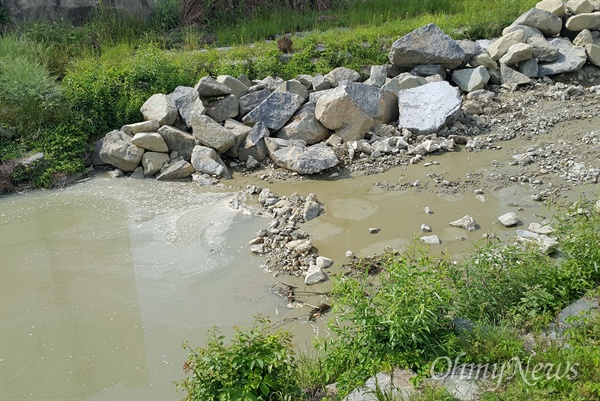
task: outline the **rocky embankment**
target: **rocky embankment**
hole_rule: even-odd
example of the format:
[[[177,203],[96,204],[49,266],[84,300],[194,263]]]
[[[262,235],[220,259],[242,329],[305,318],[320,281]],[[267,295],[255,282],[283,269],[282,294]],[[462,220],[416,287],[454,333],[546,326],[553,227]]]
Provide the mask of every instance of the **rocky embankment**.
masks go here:
[[[545,0],[522,15],[495,40],[455,41],[433,24],[422,27],[395,41],[389,53],[390,64],[370,67],[370,76],[362,82],[358,72],[342,67],[323,75],[300,75],[288,81],[272,77],[251,81],[245,76],[202,77],[195,87],[178,87],[171,94],[154,94],[141,108],[145,121],[127,125],[109,133],[97,143],[92,164],[115,166],[112,174],[161,180],[194,180],[201,185],[208,185],[236,173],[272,166],[293,175],[338,174],[339,168],[375,174],[393,166],[418,163],[430,154],[453,151],[460,145],[471,152],[495,147],[494,141],[512,139],[519,133],[530,135],[541,133],[568,116],[560,108],[530,124],[525,107],[545,98],[568,101],[579,97],[593,103],[600,92],[600,3],[587,0],[569,1]],[[252,187],[246,193],[257,196],[263,212],[272,218],[272,223],[251,242],[253,252],[269,256],[267,265],[272,271],[300,274],[322,276],[320,269],[325,262],[313,253],[310,237],[298,225],[317,216],[322,209],[314,195],[279,197],[268,190]],[[528,165],[539,155],[556,153],[554,149],[534,149],[515,158],[515,164]],[[555,157],[548,157],[543,170],[572,172],[572,165],[564,165]],[[589,104],[580,110],[587,117],[598,116],[598,109]],[[597,180],[599,175],[589,169],[582,172],[581,180]],[[502,123],[503,130],[491,129]],[[506,97],[513,93],[521,97]]]

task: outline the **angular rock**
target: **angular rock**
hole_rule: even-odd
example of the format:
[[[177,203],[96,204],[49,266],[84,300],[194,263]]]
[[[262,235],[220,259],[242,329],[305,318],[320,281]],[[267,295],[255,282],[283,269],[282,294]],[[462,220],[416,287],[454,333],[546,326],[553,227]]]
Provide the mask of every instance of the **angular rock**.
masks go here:
[[[581,31],[585,29],[592,30],[596,30],[600,29],[600,15],[599,11],[594,13],[589,13],[576,15],[571,17],[566,21],[565,26],[568,30],[575,32]]]
[[[489,80],[490,76],[486,68],[482,66],[472,69],[467,69],[455,70],[452,75],[453,81],[465,92],[471,92],[476,90],[483,89]]]
[[[387,67],[384,65],[375,65],[371,66],[370,73],[370,84],[377,87],[381,88],[386,82],[387,74]]]
[[[569,0],[566,4],[567,10],[572,14],[576,15],[586,13],[592,13],[594,10],[594,5],[588,0]]]
[[[191,125],[193,132],[194,138],[204,145],[212,148],[221,153],[228,151],[235,143],[235,137],[231,131],[225,128],[206,115],[199,115],[192,112],[191,119]]]
[[[509,33],[520,30],[524,33],[525,42],[533,37],[537,37],[544,38],[543,33],[539,30],[535,28],[529,26],[523,25],[511,25],[503,29],[502,35],[506,35]]]
[[[399,128],[406,128],[416,134],[428,134],[436,132],[444,126],[454,121],[460,111],[462,98],[458,89],[453,87],[448,83],[444,81],[431,83],[415,88],[400,91],[399,96]]]
[[[150,132],[156,132],[160,127],[159,122],[155,120],[146,121],[137,123],[123,125],[121,129],[123,132],[134,135],[138,133],[145,132],[149,133]]]
[[[600,46],[595,44],[589,44],[585,46],[585,50],[587,55],[590,62],[599,67],[600,67]]]
[[[180,156],[189,161],[193,150],[196,145],[194,137],[188,133],[171,126],[165,125],[159,129],[158,133],[160,134],[171,152],[177,152]]]
[[[141,166],[139,166],[131,173],[130,178],[133,179],[145,179],[146,177],[144,174],[144,168]]]
[[[177,118],[178,114],[177,108],[175,104],[167,95],[161,94],[155,94],[148,99],[142,106],[140,110],[145,120],[149,121],[152,120],[156,120],[160,126],[167,125],[173,125]]]
[[[342,86],[334,89],[317,100],[315,110],[315,116],[326,128],[336,131],[335,133],[346,142],[354,140],[362,139],[368,131],[374,124],[373,118],[363,111],[346,90],[346,86]]]
[[[524,230],[516,230],[517,240],[521,242],[528,243],[533,243],[539,248],[541,252],[546,253],[551,253],[555,251],[558,241],[555,239],[542,234],[538,234],[530,231]]]
[[[531,83],[531,78],[524,74],[509,67],[502,63],[500,71],[501,75],[501,80],[503,85],[525,85]]]
[[[552,45],[558,50],[558,57],[556,61],[549,63],[540,63],[538,73],[538,77],[576,71],[580,69],[584,65],[587,60],[587,55],[584,48],[573,46],[569,39],[565,38],[553,38],[548,41]]]
[[[321,268],[315,265],[311,265],[307,271],[306,274],[305,279],[304,281],[306,285],[311,285],[319,283],[324,281],[328,278],[327,277],[324,272],[322,272]]]
[[[519,72],[526,76],[530,78],[534,78],[538,76],[538,60],[534,58],[531,59],[518,64],[518,68]]]
[[[271,159],[280,167],[302,174],[315,174],[332,167],[336,166],[339,162],[333,150],[324,144],[318,144],[306,147],[302,141],[289,141],[273,138],[267,138],[266,142],[269,149]],[[273,141],[283,141],[274,146]]]
[[[355,82],[360,79],[360,74],[354,70],[344,67],[338,67],[325,75],[324,78],[329,81],[332,87],[336,87],[344,81]]]
[[[462,66],[466,65],[470,60],[475,55],[482,51],[481,46],[477,43],[473,41],[467,40],[456,40],[457,43],[461,48],[465,54],[465,56]]]
[[[583,29],[577,36],[573,41],[573,45],[578,46],[584,47],[589,44],[593,44],[594,43],[593,38],[593,36],[590,30],[587,29]]]
[[[132,143],[137,146],[152,152],[168,152],[169,148],[164,140],[161,135],[155,132],[146,133],[142,132],[136,134],[131,140]]]
[[[414,88],[423,85],[427,84],[426,79],[420,76],[416,76],[409,73],[402,73],[392,79],[383,85],[382,89],[389,90],[393,92],[397,95],[400,90]]]
[[[197,172],[225,178],[232,178],[227,168],[214,149],[199,145],[194,148],[191,158],[191,163],[193,167]]]
[[[255,108],[266,99],[268,98],[271,93],[271,91],[267,89],[263,89],[258,91],[250,93],[238,99],[239,105],[239,116],[242,117],[248,113]]]
[[[498,221],[506,227],[509,227],[517,225],[520,221],[516,213],[514,212],[510,212],[505,214],[498,217]]]
[[[329,130],[318,121],[315,114],[316,103],[308,102],[301,109],[297,111],[287,124],[282,129],[277,132],[276,137],[284,139],[291,139],[302,140],[311,145],[325,140],[329,134]]]
[[[208,76],[201,78],[194,88],[198,92],[199,96],[204,98],[211,97],[217,97],[224,96],[232,94],[231,88],[224,84],[219,82],[211,77]]]
[[[273,92],[262,102],[250,112],[243,117],[242,121],[246,124],[252,126],[258,122],[263,122],[271,130],[276,131],[282,128],[292,116],[301,106],[304,100],[301,96],[293,93],[285,92]]]
[[[441,76],[444,80],[446,77],[446,70],[442,65],[438,64],[423,64],[417,66],[412,69],[410,73],[417,76],[425,77],[429,77],[437,75]]]
[[[491,58],[495,61],[499,60],[503,55],[507,53],[509,48],[514,45],[518,43],[525,43],[525,36],[522,30],[517,30],[499,38],[490,45],[487,51]]]
[[[252,128],[235,120],[227,119],[224,124],[224,127],[229,130],[234,135],[235,141],[234,145],[227,151],[225,153],[228,157],[237,158],[238,156],[238,149],[244,142],[248,133]]]
[[[428,236],[424,236],[420,238],[420,241],[428,245],[440,245],[441,243],[437,235],[432,235]]]
[[[319,74],[317,74],[313,79],[312,86],[314,91],[316,92],[329,89],[331,88],[331,82],[326,79],[323,75]]]
[[[304,207],[303,212],[303,216],[305,220],[305,221],[309,221],[319,216],[319,215],[322,211],[322,207],[321,206],[318,202],[312,201],[306,201]]]
[[[102,146],[99,153],[99,156],[102,161],[126,172],[132,172],[137,168],[141,161],[144,153],[144,149],[138,147],[131,142],[132,137],[124,132],[115,130],[110,132],[105,135]]]
[[[320,256],[319,255],[316,259],[316,265],[321,268],[328,268],[332,266],[334,261],[331,259],[326,257]]]
[[[142,158],[143,173],[145,177],[151,177],[157,174],[164,166],[170,160],[168,155],[165,153],[149,152],[145,152]]]
[[[468,215],[466,215],[461,218],[457,220],[448,223],[452,226],[461,228],[465,229],[469,231],[473,231],[475,230],[477,225],[475,219]]]
[[[532,57],[537,59],[540,62],[552,62],[558,59],[558,49],[549,43],[545,38],[539,37],[533,37],[526,42],[533,47]]]
[[[311,75],[305,74],[298,74],[295,79],[303,85],[304,85],[307,90],[308,90],[312,89],[313,85],[313,78]]]
[[[203,103],[199,96],[198,91],[191,87],[179,86],[169,95],[170,98],[175,104],[182,121],[189,127],[190,125],[190,116],[193,111],[199,114],[205,114],[205,109]]]
[[[273,91],[284,81],[282,78],[278,77],[275,78],[271,76],[268,76],[263,79],[256,82],[258,82],[262,83],[265,87],[272,91]]]
[[[234,118],[238,115],[239,111],[239,104],[237,98],[233,95],[228,95],[211,103],[206,107],[206,111],[205,113],[216,121],[220,123],[224,121],[229,118]]]
[[[181,157],[177,157],[179,158],[174,159],[157,175],[156,179],[160,181],[172,181],[186,179],[190,177],[195,171],[192,165]]]
[[[269,137],[270,133],[268,129],[264,123],[258,122],[247,134],[245,140],[238,150],[238,156],[239,160],[244,161],[251,157],[260,162],[266,158],[268,154],[268,150],[265,143],[265,138]]]
[[[536,8],[550,12],[554,14],[559,17],[563,17],[566,12],[566,8],[565,4],[563,0],[542,0],[536,4]]]
[[[497,67],[496,63],[491,57],[486,50],[484,50],[474,56],[470,59],[469,64],[473,67],[477,67],[482,66],[488,68],[495,68]]]
[[[542,224],[533,222],[529,224],[528,229],[528,230],[538,234],[550,234],[554,232],[555,231],[551,226],[547,224]]]
[[[357,105],[369,116],[373,119],[375,124],[387,123],[394,121],[398,118],[397,95],[391,91],[385,90],[361,83],[348,83],[344,89]]]
[[[461,65],[465,57],[465,53],[458,44],[434,24],[429,24],[421,28],[415,30],[394,42],[388,57],[392,64],[401,67],[412,67],[423,64],[439,64],[449,69],[453,69]]]
[[[230,88],[232,95],[239,99],[240,98],[248,93],[248,86],[241,81],[229,75],[220,75],[216,78],[217,82],[218,82]]]
[[[531,59],[533,55],[533,48],[531,45],[524,43],[518,43],[510,47],[505,55],[500,58],[499,62],[510,66],[515,65],[523,61]]]
[[[299,240],[295,240],[291,241],[285,245],[286,248],[292,251],[299,253],[306,253],[311,251],[312,247],[312,243],[310,239],[297,239]]]
[[[512,25],[524,25],[539,29],[544,35],[551,36],[559,34],[562,28],[562,19],[556,15],[550,12],[536,8],[532,8],[524,13],[514,21]]]
[[[294,93],[301,96],[305,102],[308,97],[308,91],[304,85],[300,81],[294,80],[289,80],[280,84],[276,89],[276,91]]]

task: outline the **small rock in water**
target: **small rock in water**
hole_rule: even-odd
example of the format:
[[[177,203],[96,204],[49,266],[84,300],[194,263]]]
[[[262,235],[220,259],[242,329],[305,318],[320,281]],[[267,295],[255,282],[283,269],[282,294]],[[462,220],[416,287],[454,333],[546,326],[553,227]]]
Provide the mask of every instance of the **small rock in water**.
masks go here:
[[[265,246],[266,245],[262,244],[251,245],[251,252],[257,254],[264,254],[265,252]]]
[[[476,189],[475,188],[474,193],[478,195],[483,195],[484,193],[485,192],[481,189]]]
[[[517,214],[514,212],[510,212],[498,217],[498,220],[506,227],[510,227],[518,224],[519,220]]]
[[[257,160],[250,155],[249,155],[247,160],[246,161],[246,166],[249,170],[253,170],[259,166],[260,164]]]
[[[333,260],[329,258],[322,256],[320,256],[316,258],[316,265],[321,268],[328,268],[332,266],[333,264]]]
[[[437,235],[433,235],[429,236],[424,236],[420,238],[420,241],[426,244],[431,245],[439,245],[441,242],[438,237]]]
[[[371,234],[375,234],[379,232],[380,230],[380,229],[375,227],[371,227],[370,226],[369,231]]]
[[[420,228],[422,230],[420,231],[427,232],[431,232],[432,230],[431,226],[427,224],[422,224]]]
[[[345,254],[346,258],[355,258],[356,256],[351,250],[347,250]]]
[[[309,268],[306,273],[305,280],[305,284],[310,285],[325,281],[327,277],[323,271],[318,266],[310,264],[312,265]]]
[[[528,229],[530,231],[539,234],[550,234],[554,232],[554,229],[549,225],[537,223],[534,222],[529,224]]]
[[[425,209],[424,210],[426,214],[433,214],[433,212],[429,207],[425,207]]]
[[[483,195],[476,195],[476,199],[484,203],[486,202],[486,197]]]
[[[122,170],[118,169],[114,169],[108,173],[112,178],[119,178],[124,176],[124,172]]]
[[[461,228],[465,229],[469,231],[474,231],[476,228],[476,222],[474,218],[468,215],[466,215],[460,219],[448,223],[452,226]]]

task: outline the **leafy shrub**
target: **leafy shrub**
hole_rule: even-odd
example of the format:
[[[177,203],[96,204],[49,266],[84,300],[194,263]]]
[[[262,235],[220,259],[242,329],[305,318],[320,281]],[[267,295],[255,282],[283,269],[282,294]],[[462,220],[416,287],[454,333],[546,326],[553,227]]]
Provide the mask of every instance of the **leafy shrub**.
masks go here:
[[[186,400],[219,401],[255,400],[261,401],[293,400],[292,396],[298,393],[295,381],[295,370],[296,362],[291,342],[291,335],[285,332],[269,333],[269,321],[259,316],[254,326],[246,331],[237,329],[230,345],[224,343],[224,336],[216,329],[209,331],[206,346],[195,349],[185,345],[190,351],[189,358],[183,366],[189,376],[178,385],[187,392]]]

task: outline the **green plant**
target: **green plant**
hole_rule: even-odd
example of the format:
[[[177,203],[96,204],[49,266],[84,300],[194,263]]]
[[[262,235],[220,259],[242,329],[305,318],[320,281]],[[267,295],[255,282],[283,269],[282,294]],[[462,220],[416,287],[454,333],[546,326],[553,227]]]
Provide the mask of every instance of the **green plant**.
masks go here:
[[[299,390],[295,382],[295,373],[296,361],[292,347],[290,334],[282,332],[269,333],[269,321],[259,316],[254,326],[247,330],[237,329],[230,345],[225,344],[223,335],[216,329],[209,331],[206,346],[194,349],[185,343],[184,347],[190,350],[189,358],[183,366],[189,376],[178,385],[187,392],[186,400],[219,401],[250,400],[263,401],[292,400],[294,395],[299,395]]]

